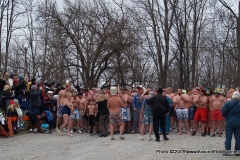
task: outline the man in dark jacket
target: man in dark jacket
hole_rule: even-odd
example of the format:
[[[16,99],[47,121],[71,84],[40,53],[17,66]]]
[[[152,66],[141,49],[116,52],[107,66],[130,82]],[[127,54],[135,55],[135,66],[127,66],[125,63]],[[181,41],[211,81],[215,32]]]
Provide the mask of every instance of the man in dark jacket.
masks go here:
[[[31,88],[30,93],[29,91],[30,97],[30,99],[31,111],[37,113],[35,114],[39,114],[40,108],[42,103],[41,102],[41,98],[40,98],[42,90],[41,86],[39,89],[40,90],[38,90],[36,85],[32,85]]]
[[[170,107],[166,97],[162,95],[162,88],[160,88],[157,90],[158,94],[153,97],[149,98],[151,99],[146,99],[146,103],[147,103],[152,107],[153,113],[153,126],[156,139],[157,142],[160,142],[159,129],[159,120],[160,122],[160,126],[162,130],[163,135],[163,139],[165,140],[169,140],[166,135],[165,118],[166,113],[168,113]]]
[[[230,155],[230,153],[227,153],[231,151],[231,144],[232,136],[234,133],[235,141],[235,151],[237,151],[239,152],[235,154],[238,156],[240,156],[239,151],[240,153],[240,103],[239,101],[240,95],[238,91],[235,91],[232,95],[232,100],[229,101],[225,103],[225,104],[221,110],[222,113],[225,118],[226,122],[226,127],[225,131],[226,133],[225,150],[227,151],[225,155]]]

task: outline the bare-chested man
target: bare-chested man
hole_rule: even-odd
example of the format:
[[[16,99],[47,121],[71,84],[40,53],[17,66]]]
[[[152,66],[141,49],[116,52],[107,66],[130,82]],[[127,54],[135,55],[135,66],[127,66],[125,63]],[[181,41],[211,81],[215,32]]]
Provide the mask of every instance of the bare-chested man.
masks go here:
[[[174,107],[174,103],[171,107],[170,105],[169,114],[170,112],[170,118],[171,128],[169,129],[174,129],[174,124],[175,126],[176,119],[173,118],[175,118],[174,114],[175,116],[174,112],[175,113]],[[173,102],[174,97],[174,93],[172,93],[172,89],[173,88],[169,87],[166,89],[167,95],[165,96],[169,97]]]
[[[86,111],[87,103],[86,99],[83,98],[83,93],[81,92],[79,92],[78,95],[80,103],[80,109],[79,107],[80,111],[80,129],[83,133],[83,128],[84,126],[87,130],[88,126],[87,128],[87,122],[84,124],[83,125],[84,121],[84,117],[83,119],[84,115],[85,111]]]
[[[97,114],[97,107],[95,102],[94,99],[90,99],[89,102],[90,103],[87,107],[86,111],[88,118],[88,123],[91,137],[92,135],[93,137],[93,132],[95,123],[94,120]]]
[[[190,105],[189,112],[190,127],[191,128],[190,131],[191,132],[193,131],[194,125],[194,121],[193,123],[194,118],[198,103],[196,103],[200,95],[198,90],[200,90],[195,88],[192,90],[193,105],[191,107]],[[197,130],[198,132],[198,129]]]
[[[122,114],[124,113],[122,112],[121,111],[122,117],[122,119],[124,123],[123,124],[125,129],[125,121],[126,123],[126,127],[127,125],[126,132],[126,133],[130,133],[131,131],[130,125],[131,121],[130,107],[132,102],[132,98],[131,97],[128,93],[128,91],[125,87],[124,89],[122,89],[120,96],[120,97],[123,102],[123,107],[126,112],[124,112],[126,114]]]
[[[206,135],[205,130],[207,119],[207,111],[208,101],[208,97],[206,95],[206,91],[204,89],[200,89],[199,95],[197,100],[193,102],[196,103],[194,104],[198,106],[198,107],[195,114],[194,119],[194,131],[192,132],[192,136],[193,136],[197,133],[198,123],[199,122],[201,122],[201,133],[202,131],[201,135],[204,137]]]
[[[178,135],[182,134],[183,126],[183,121],[185,126],[185,127],[188,134],[190,134],[189,129],[188,131],[189,126],[188,121],[188,109],[191,99],[190,95],[186,94],[183,94],[182,96],[182,90],[180,89],[178,89],[178,96],[177,94],[174,98],[174,103],[176,106],[176,113],[178,118],[179,124],[179,131]]]
[[[107,107],[109,109],[110,115],[110,130],[111,140],[114,140],[113,134],[114,128],[115,125],[119,126],[120,124],[120,139],[125,139],[123,135],[124,126],[122,120],[122,116],[120,110],[120,109],[123,105],[123,103],[120,97],[118,96],[117,95],[117,87],[113,86],[110,89],[111,96],[108,100]]]
[[[63,117],[62,112],[64,105],[63,107],[64,100],[65,102],[66,93],[70,92],[71,88],[71,85],[70,84],[66,84],[65,89],[60,91],[58,94],[57,101],[57,116],[56,127],[56,131],[59,131],[58,127],[61,125],[62,121],[62,115]]]
[[[73,132],[73,130],[76,125],[76,128],[78,128],[78,131],[81,135],[82,133],[82,131],[80,129],[81,125],[80,127],[80,115],[81,117],[80,108],[80,99],[79,99],[77,94],[77,90],[74,90],[73,92],[73,96],[71,100],[71,101],[73,105],[74,111],[75,112],[71,113],[72,124],[71,129],[71,135]],[[77,121],[77,125],[76,123]]]
[[[221,95],[219,92],[214,92],[214,95],[211,96],[210,101],[211,117],[212,125],[213,125],[212,129],[213,127],[213,132],[211,136],[212,137],[216,136],[215,135],[216,130],[218,129],[218,136],[221,137],[221,135],[223,124],[223,117],[221,113],[221,109],[226,101],[226,99],[222,96]]]

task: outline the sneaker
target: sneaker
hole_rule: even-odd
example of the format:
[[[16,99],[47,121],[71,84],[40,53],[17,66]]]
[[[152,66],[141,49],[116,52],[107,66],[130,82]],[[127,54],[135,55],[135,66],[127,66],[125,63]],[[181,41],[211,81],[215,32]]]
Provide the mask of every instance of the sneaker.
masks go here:
[[[148,138],[148,141],[151,141],[152,139],[152,137],[150,135]]]
[[[186,130],[185,129],[181,130],[185,133],[186,133]]]
[[[30,128],[28,132],[31,133],[32,133],[33,130],[31,129]]]
[[[38,129],[36,128],[32,131],[35,133],[37,133]]]
[[[137,132],[133,131],[132,130],[131,134],[135,134]]]
[[[55,129],[57,132],[60,131],[58,128]]]
[[[82,131],[81,130],[77,131],[81,134],[82,134]]]
[[[121,135],[120,138],[120,139],[124,140],[125,138],[125,137]]]
[[[160,139],[156,139],[156,142],[160,142]]]
[[[65,128],[63,128],[63,131],[67,132],[67,129]]]
[[[140,136],[139,140],[144,140],[144,137],[142,136]]]
[[[73,130],[72,131],[71,129],[70,134],[73,134]]]

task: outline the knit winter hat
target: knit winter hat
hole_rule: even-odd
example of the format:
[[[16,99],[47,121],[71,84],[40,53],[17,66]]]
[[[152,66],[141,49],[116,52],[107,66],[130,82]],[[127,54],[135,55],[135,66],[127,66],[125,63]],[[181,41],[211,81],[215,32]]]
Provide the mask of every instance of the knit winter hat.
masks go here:
[[[238,91],[234,91],[236,92],[233,92],[232,97],[232,99],[236,98],[234,99],[239,99],[240,97],[240,95]]]

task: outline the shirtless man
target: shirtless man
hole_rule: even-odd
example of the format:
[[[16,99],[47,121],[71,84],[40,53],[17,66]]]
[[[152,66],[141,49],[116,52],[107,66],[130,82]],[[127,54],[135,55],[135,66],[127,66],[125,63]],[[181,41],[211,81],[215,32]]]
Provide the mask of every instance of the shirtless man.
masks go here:
[[[176,113],[178,118],[179,124],[179,130],[178,135],[182,134],[183,126],[183,121],[185,125],[185,129],[186,128],[188,134],[190,134],[190,132],[188,130],[189,127],[187,126],[189,125],[188,122],[188,107],[185,106],[189,106],[184,102],[186,102],[190,99],[189,98],[188,96],[183,96],[182,94],[182,90],[180,89],[178,89],[178,95],[175,96],[174,99],[173,103],[175,104]]]
[[[174,117],[175,110],[174,109],[174,105],[170,106],[169,112],[170,114],[170,120],[171,126],[170,131],[172,127],[173,130],[174,129],[175,121],[177,120],[174,119],[175,115]],[[168,97],[173,101],[174,97],[174,93],[172,93],[172,88],[170,87],[169,86],[166,90],[167,94],[165,95]]]
[[[221,137],[221,135],[223,124],[223,117],[221,113],[221,109],[226,101],[226,99],[222,96],[221,95],[219,92],[214,92],[214,96],[213,94],[210,98],[210,99],[211,119],[213,127],[211,128],[213,128],[213,132],[211,136],[211,137],[215,137],[215,133],[218,128],[218,136]]]
[[[89,102],[90,99],[92,99],[92,97],[89,93],[89,90],[88,89],[84,89],[83,98],[87,100],[85,101]]]
[[[88,123],[90,132],[90,136],[93,136],[94,124],[94,120],[97,114],[96,109],[97,111],[97,108],[94,100],[92,99],[90,99],[89,102],[90,103],[87,107],[86,112],[88,119]]]
[[[86,100],[87,104],[85,105],[89,105],[89,100],[93,98],[92,97],[89,93],[89,90],[88,89],[84,89],[83,98]],[[87,131],[88,126],[87,128],[88,124],[88,118],[86,113],[86,109],[85,108],[84,117],[83,123],[86,128]]]
[[[189,114],[190,126],[191,127],[190,132],[194,129],[194,118],[196,111],[198,103],[195,102],[197,102],[200,95],[198,89],[195,88],[191,91],[193,91],[192,96],[193,100],[193,104],[194,105],[190,106],[189,110]],[[198,128],[197,126],[197,130],[198,132]]]
[[[63,116],[62,114],[63,104],[65,100],[66,94],[66,93],[70,92],[71,88],[71,85],[70,84],[66,84],[66,86],[64,90],[62,90],[58,93],[57,104],[57,116],[56,127],[56,131],[59,131],[58,127],[59,127],[62,122],[62,116]]]
[[[193,106],[193,102],[192,91],[193,90],[189,89],[187,90],[187,94],[182,94],[181,96],[184,103],[184,108],[187,109],[188,115],[188,119],[189,121],[189,110],[190,106]],[[188,121],[187,121],[183,122],[185,123],[185,128],[188,135],[190,135],[189,129],[189,125]],[[190,116],[191,115],[195,114],[191,112]]]
[[[84,114],[86,110],[87,103],[86,99],[83,98],[83,93],[81,92],[79,92],[78,95],[80,103],[80,108],[79,106],[80,112],[80,130],[83,131],[83,127],[87,128],[87,124],[86,124],[83,126],[84,119],[83,118]]]
[[[128,91],[126,88],[122,89],[120,96],[121,99],[123,103],[123,107],[121,109],[123,108],[126,112],[124,112],[125,114],[124,116],[122,111],[121,114],[122,114],[122,118],[124,127],[125,129],[125,121],[127,124],[126,133],[130,133],[131,132],[130,128],[131,130],[130,125],[131,121],[130,106],[131,102],[132,104],[132,100],[131,96],[128,95]]]
[[[113,86],[110,89],[111,96],[108,100],[107,107],[109,109],[110,115],[110,130],[111,140],[114,140],[113,134],[114,128],[115,125],[119,126],[120,124],[120,139],[125,139],[123,135],[124,126],[122,120],[122,116],[120,110],[120,109],[123,105],[123,103],[120,97],[118,96],[117,95],[117,87]]]
[[[205,130],[207,119],[207,111],[208,101],[208,97],[206,95],[206,91],[204,89],[200,89],[199,95],[197,100],[195,101],[194,102],[197,107],[198,105],[198,107],[195,114],[194,119],[194,131],[192,132],[192,136],[193,136],[197,133],[198,123],[201,122],[201,132],[202,132],[201,134],[204,138],[206,134],[205,131]]]
[[[74,111],[75,112],[71,113],[72,124],[71,129],[71,135],[73,132],[73,130],[76,125],[78,129],[78,131],[81,135],[82,133],[82,131],[80,129],[80,119],[81,115],[80,110],[80,100],[77,95],[77,90],[74,90],[73,92],[73,96],[71,100],[71,101],[73,105]],[[75,122],[77,122],[77,126],[76,124]]]

